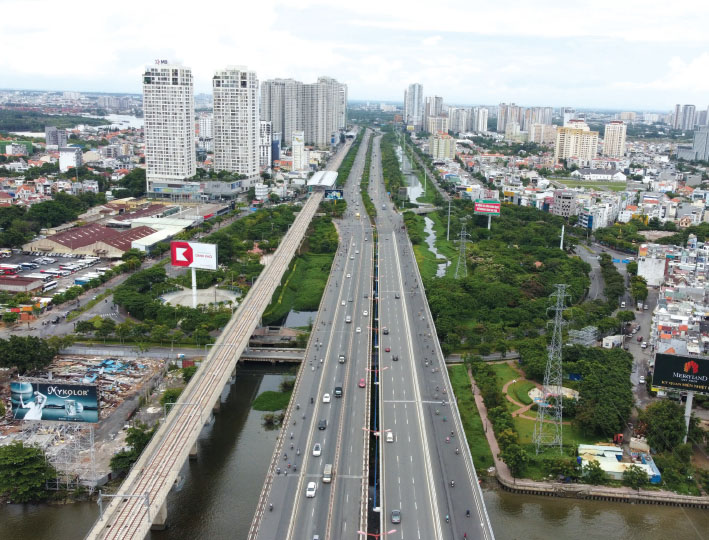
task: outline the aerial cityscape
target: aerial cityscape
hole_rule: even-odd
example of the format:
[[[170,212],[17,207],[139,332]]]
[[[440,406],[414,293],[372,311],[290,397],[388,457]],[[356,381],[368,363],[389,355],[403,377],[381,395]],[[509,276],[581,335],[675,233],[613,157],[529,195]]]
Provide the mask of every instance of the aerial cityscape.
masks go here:
[[[26,50],[0,58],[0,464],[0,540],[17,538],[310,540],[375,539],[709,538],[709,101],[708,6],[524,3],[513,0],[483,6],[447,0],[436,6],[402,2],[342,4],[272,0],[257,5],[77,4],[72,13],[43,0],[28,4],[12,0],[2,7],[0,42]],[[82,49],[49,56],[53,44],[64,49],[81,34]]]

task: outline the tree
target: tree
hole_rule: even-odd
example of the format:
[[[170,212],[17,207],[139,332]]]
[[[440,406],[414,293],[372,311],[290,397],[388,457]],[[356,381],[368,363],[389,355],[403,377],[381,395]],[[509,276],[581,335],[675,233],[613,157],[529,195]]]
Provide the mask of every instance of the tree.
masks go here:
[[[141,261],[146,257],[146,253],[136,248],[131,248],[123,253],[121,257],[122,261],[128,261],[131,259],[137,259]]]
[[[91,321],[87,320],[83,320],[76,323],[75,332],[84,334],[93,333],[96,329],[94,325]]]
[[[168,404],[178,402],[179,397],[181,394],[184,388],[169,388],[164,392],[160,398],[160,403],[163,407]]]
[[[647,283],[645,279],[641,277],[636,275],[631,278],[630,289],[631,294],[636,302],[643,301],[647,299],[648,295]]]
[[[191,379],[196,372],[197,370],[197,366],[192,365],[194,366],[190,366],[182,368],[182,376],[185,383],[188,384]]]
[[[625,311],[621,311],[617,312],[616,317],[619,321],[623,323],[628,322],[635,320],[635,315],[633,311],[629,310],[623,310]]]
[[[22,336],[12,336],[7,340],[0,340],[0,367],[16,367],[21,375],[30,370],[31,371],[47,367],[59,350],[55,342],[32,336],[20,337]]]
[[[645,470],[636,465],[632,465],[623,472],[622,483],[625,485],[638,490],[649,482],[648,476]]]
[[[586,482],[590,484],[597,485],[602,485],[608,483],[608,477],[604,470],[603,470],[598,462],[594,461],[590,461],[583,466],[583,477]]]
[[[528,461],[528,457],[524,449],[519,444],[512,444],[507,446],[501,453],[502,458],[508,466],[512,475],[515,477],[519,477],[524,471]]]
[[[151,329],[150,334],[151,340],[162,344],[168,337],[170,331],[168,327],[164,325],[156,325]]]
[[[686,431],[683,409],[680,405],[670,400],[663,400],[650,404],[640,415],[640,420],[647,424],[647,431],[646,431],[648,443],[656,452],[672,451],[676,447],[682,444]]]
[[[151,428],[145,424],[138,422],[135,426],[128,428],[125,440],[130,449],[121,451],[117,453],[111,458],[110,465],[113,471],[121,472],[129,469],[138,458],[151,439],[158,428],[158,423]]]
[[[14,325],[17,321],[19,317],[18,313],[9,311],[5,311],[7,312],[3,313],[2,319],[5,324],[9,326]]]
[[[16,441],[8,445],[0,446],[0,495],[7,498],[14,503],[23,503],[39,501],[47,497],[46,482],[55,476],[55,472],[53,468],[47,461],[43,451],[39,447],[25,445],[20,441]]]

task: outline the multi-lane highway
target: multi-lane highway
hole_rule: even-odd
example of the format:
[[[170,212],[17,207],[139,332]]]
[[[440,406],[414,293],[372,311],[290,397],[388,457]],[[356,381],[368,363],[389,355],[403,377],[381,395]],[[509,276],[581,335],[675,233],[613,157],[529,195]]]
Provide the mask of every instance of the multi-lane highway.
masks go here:
[[[369,360],[372,308],[372,230],[364,212],[358,185],[362,174],[370,132],[364,136],[345,187],[348,210],[339,222],[340,244],[313,329],[304,363],[299,375],[288,415],[267,476],[267,480],[249,538],[273,539],[354,538],[360,528],[366,508],[367,468],[368,416],[370,383]],[[313,481],[316,487],[315,497],[306,497],[306,488]],[[324,476],[326,465],[332,465],[331,482],[326,482]],[[317,443],[320,452],[313,452]]]
[[[457,408],[450,403],[452,392],[435,330],[409,240],[403,228],[403,219],[394,209],[386,194],[381,175],[379,141],[376,137],[373,150],[370,194],[377,209],[377,226],[379,237],[379,294],[381,370],[380,387],[381,428],[385,434],[380,449],[382,458],[381,505],[381,531],[397,530],[402,539],[493,538],[471,457],[465,440]]]
[[[322,191],[312,194],[302,208],[271,260],[247,295],[181,396],[180,400],[163,423],[119,489],[120,497],[113,499],[89,533],[88,538],[144,538],[154,521],[166,519],[165,500],[211,412],[212,407],[216,404],[252,334],[302,239],[323,197]],[[336,170],[349,145],[341,150],[332,165]]]

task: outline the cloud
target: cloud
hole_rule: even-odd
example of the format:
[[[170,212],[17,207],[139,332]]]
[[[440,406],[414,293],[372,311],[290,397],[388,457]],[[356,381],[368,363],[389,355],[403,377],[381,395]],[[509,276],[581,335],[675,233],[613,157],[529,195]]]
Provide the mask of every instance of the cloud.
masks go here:
[[[426,47],[432,47],[438,44],[443,38],[439,35],[435,36],[433,36],[422,40],[421,44]]]

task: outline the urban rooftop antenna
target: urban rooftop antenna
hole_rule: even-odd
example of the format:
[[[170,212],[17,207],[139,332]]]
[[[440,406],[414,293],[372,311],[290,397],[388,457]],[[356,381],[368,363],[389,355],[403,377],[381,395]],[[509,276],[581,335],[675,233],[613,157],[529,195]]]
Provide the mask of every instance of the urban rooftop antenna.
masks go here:
[[[560,453],[562,449],[562,413],[563,407],[562,402],[563,398],[562,391],[562,360],[561,353],[562,347],[563,313],[565,306],[565,300],[569,295],[565,292],[568,286],[564,284],[556,284],[556,291],[550,296],[556,299],[555,305],[549,309],[554,311],[553,333],[546,366],[542,395],[537,402],[538,407],[537,418],[533,438],[536,448],[536,453],[539,454],[545,446],[558,446]]]

